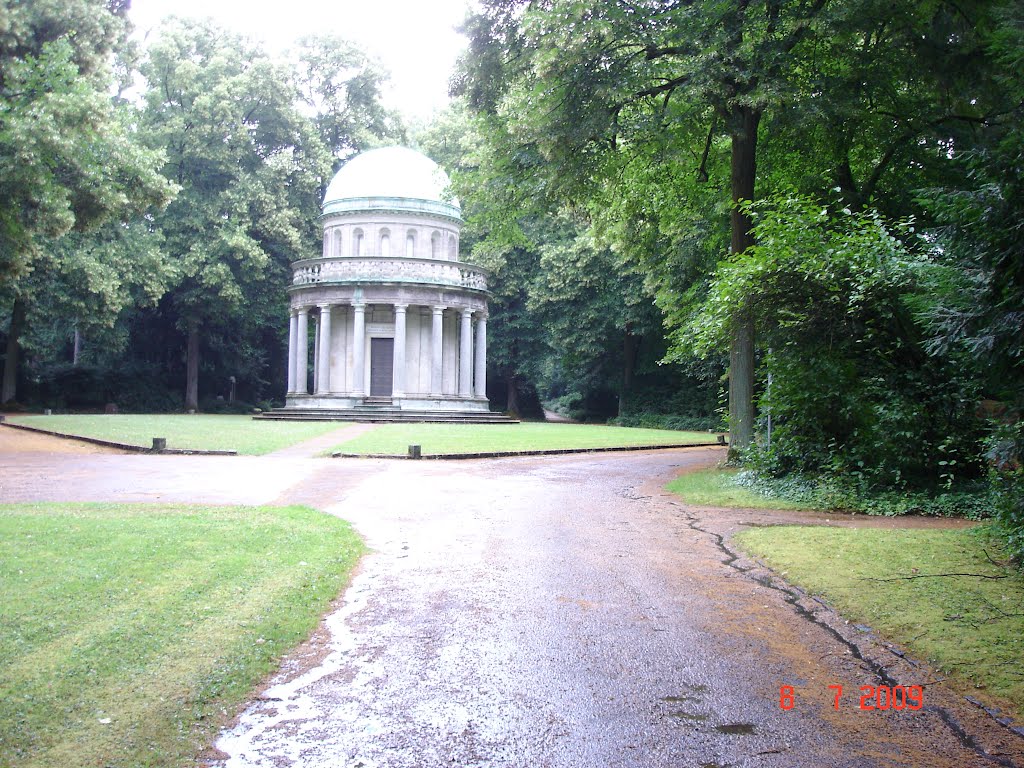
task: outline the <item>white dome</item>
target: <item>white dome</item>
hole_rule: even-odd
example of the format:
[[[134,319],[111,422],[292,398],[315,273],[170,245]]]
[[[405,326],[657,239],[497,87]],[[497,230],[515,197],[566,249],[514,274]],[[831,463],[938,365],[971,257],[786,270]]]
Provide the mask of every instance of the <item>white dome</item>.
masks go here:
[[[324,214],[384,208],[419,211],[460,218],[461,212],[458,200],[446,195],[450,182],[449,177],[434,161],[417,151],[403,147],[394,146],[370,150],[354,157],[339,170],[330,183],[325,194],[323,206]]]

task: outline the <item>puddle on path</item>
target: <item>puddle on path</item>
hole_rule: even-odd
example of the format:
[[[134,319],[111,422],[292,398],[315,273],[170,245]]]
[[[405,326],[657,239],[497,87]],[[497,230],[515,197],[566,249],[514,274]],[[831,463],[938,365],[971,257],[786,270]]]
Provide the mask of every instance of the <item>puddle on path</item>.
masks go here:
[[[756,732],[753,724],[745,723],[732,723],[715,726],[716,730],[724,734],[735,735],[752,735]]]

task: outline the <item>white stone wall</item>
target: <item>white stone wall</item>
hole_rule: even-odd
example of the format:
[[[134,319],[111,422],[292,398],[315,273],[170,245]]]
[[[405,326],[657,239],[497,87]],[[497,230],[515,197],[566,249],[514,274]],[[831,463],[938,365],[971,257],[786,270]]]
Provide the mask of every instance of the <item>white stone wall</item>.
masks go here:
[[[414,305],[408,307],[406,325],[406,395],[428,397],[431,389],[431,370],[432,312],[430,307]],[[331,313],[330,374],[329,392],[334,393],[348,393],[354,389],[351,374],[354,369],[353,308],[347,305],[335,305]],[[452,396],[457,395],[460,354],[459,334],[460,320],[458,311],[446,310],[443,315],[442,330],[442,359],[443,365],[442,394]],[[382,305],[367,307],[364,342],[366,351],[363,391],[369,392],[371,362],[370,357],[370,339],[374,337],[394,338],[394,316],[392,308]]]
[[[411,234],[414,240],[413,257],[458,261],[459,229],[456,224],[439,219],[385,212],[377,213],[362,212],[358,217],[338,215],[331,217],[324,222],[323,257],[330,258],[357,256],[380,257],[383,236],[387,233],[389,240],[389,256],[407,256],[407,238]],[[356,234],[362,234],[360,253],[356,253]]]

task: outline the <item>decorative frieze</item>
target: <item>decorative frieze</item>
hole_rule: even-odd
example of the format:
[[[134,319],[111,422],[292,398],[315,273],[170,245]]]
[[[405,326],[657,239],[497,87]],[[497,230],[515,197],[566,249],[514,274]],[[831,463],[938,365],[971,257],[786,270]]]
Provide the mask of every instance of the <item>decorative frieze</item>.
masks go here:
[[[376,282],[428,284],[464,288],[483,291],[487,291],[487,273],[483,268],[460,262],[401,257],[381,258],[365,258],[347,257],[311,259],[297,262],[294,268],[293,285],[300,286],[327,284]]]

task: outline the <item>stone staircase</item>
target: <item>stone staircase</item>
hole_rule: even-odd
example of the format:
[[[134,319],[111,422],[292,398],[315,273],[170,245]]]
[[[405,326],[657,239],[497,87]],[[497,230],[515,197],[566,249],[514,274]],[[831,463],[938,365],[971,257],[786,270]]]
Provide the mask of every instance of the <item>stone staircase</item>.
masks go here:
[[[485,411],[458,411],[402,409],[394,406],[390,398],[366,398],[363,404],[351,408],[337,409],[285,407],[255,415],[253,419],[284,421],[346,421],[370,423],[410,423],[427,422],[483,424],[512,424],[520,422],[500,413]]]

